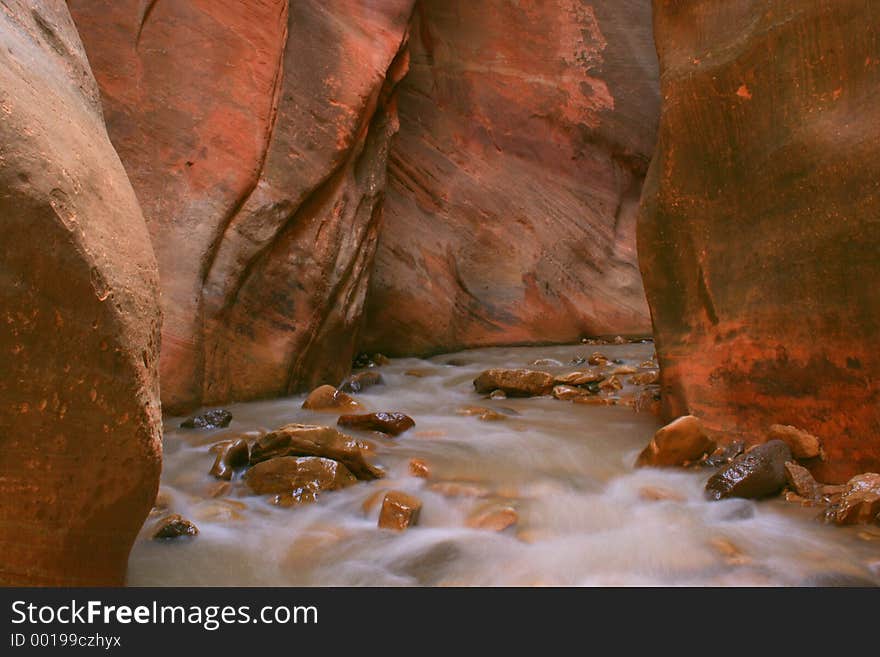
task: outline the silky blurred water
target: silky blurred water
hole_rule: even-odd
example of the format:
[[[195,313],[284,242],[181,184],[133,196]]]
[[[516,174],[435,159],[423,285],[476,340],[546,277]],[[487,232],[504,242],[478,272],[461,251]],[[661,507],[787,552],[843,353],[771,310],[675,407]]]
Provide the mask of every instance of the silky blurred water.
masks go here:
[[[880,528],[837,528],[815,521],[818,511],[777,500],[706,502],[701,492],[711,471],[632,469],[632,462],[659,425],[653,415],[624,406],[588,406],[546,398],[490,400],[473,392],[472,378],[488,367],[527,367],[537,359],[556,359],[562,365],[534,367],[557,373],[587,368],[567,363],[598,350],[633,367],[652,357],[653,344],[480,349],[426,359],[398,359],[379,369],[386,383],[355,395],[372,410],[399,411],[414,417],[417,427],[394,439],[348,431],[375,444],[372,460],[387,470],[387,478],[322,495],[315,504],[281,509],[250,493],[238,475],[225,497],[210,497],[218,482],[207,474],[214,458],[207,448],[219,440],[295,422],[335,425],[337,414],[301,410],[303,396],[226,406],[235,416],[229,428],[210,431],[179,430],[180,418],[166,418],[163,494],[169,501],[169,510],[191,519],[201,529],[197,538],[163,542],[149,539],[158,516],[148,519],[130,557],[129,585],[294,585],[559,585],[724,586],[880,584]],[[377,528],[378,504],[364,512],[363,503],[380,490],[406,490],[424,501],[419,525],[400,534]],[[468,516],[494,503],[514,507],[519,521],[500,533],[467,527]],[[466,405],[486,406],[507,415],[505,421],[487,422],[455,412]],[[459,482],[481,497],[446,495],[430,487],[437,482]],[[410,476],[407,463],[416,456],[431,467],[430,480]],[[677,499],[654,501],[644,499],[645,489],[661,489]],[[620,395],[625,398],[638,389],[627,385]]]

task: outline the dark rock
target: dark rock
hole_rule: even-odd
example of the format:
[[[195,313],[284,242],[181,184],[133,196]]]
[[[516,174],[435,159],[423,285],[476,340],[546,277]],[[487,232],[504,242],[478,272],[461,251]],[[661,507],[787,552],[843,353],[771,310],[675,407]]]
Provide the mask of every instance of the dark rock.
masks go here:
[[[358,479],[367,480],[384,477],[384,472],[367,461],[363,453],[368,450],[366,445],[338,431],[334,428],[314,425],[289,424],[267,434],[258,439],[251,449],[250,462],[254,464],[279,457],[292,456],[311,456],[331,459],[342,462]]]
[[[415,426],[415,421],[410,417],[402,413],[392,412],[379,412],[375,413],[342,415],[338,419],[337,425],[345,427],[371,431],[376,431],[395,436],[399,435]]]
[[[773,440],[758,446],[739,456],[729,465],[711,477],[706,484],[706,494],[708,498],[717,500],[729,497],[760,498],[778,493],[786,483],[785,463],[792,459],[791,450],[783,441]]]
[[[728,464],[743,452],[745,446],[743,441],[737,440],[725,445],[719,446],[710,454],[706,458],[702,464],[708,467],[720,467]]]
[[[223,409],[214,409],[203,414],[191,417],[183,421],[180,425],[181,428],[194,429],[208,429],[223,428],[228,426],[233,418],[232,414],[228,411]]]
[[[198,528],[190,521],[177,514],[172,514],[161,519],[156,525],[153,534],[153,539],[158,540],[172,539],[187,536],[196,536],[199,532]]]
[[[215,461],[210,471],[211,475],[222,480],[231,480],[234,468],[245,467],[249,462],[249,449],[247,441],[243,439],[228,441],[224,441],[211,447],[211,451],[216,453]]]
[[[374,385],[383,385],[384,381],[380,373],[373,371],[365,371],[347,377],[340,385],[338,389],[343,392],[350,393],[358,393]]]

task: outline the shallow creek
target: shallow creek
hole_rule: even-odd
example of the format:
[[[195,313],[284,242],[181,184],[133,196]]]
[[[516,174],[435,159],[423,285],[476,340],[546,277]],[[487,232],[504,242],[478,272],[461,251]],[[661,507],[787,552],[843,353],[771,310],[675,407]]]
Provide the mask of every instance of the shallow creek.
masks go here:
[[[880,528],[837,528],[815,521],[818,511],[777,500],[707,502],[701,492],[711,470],[633,470],[633,461],[659,425],[653,415],[624,406],[589,406],[547,398],[490,400],[473,392],[472,379],[488,367],[528,367],[537,359],[557,359],[564,367],[534,367],[555,373],[584,368],[567,364],[596,350],[634,366],[651,357],[653,344],[480,349],[426,359],[398,359],[379,369],[386,383],[354,395],[372,410],[400,411],[414,417],[417,426],[393,440],[357,431],[345,431],[374,443],[373,461],[387,470],[387,478],[322,495],[316,503],[293,508],[274,507],[261,496],[250,495],[238,472],[226,497],[210,497],[218,482],[207,474],[215,457],[207,449],[218,440],[296,422],[335,425],[337,414],[301,410],[303,396],[226,406],[235,417],[227,429],[207,431],[178,430],[181,418],[167,417],[162,488],[170,510],[195,521],[201,532],[196,538],[164,542],[149,540],[156,517],[148,519],[130,557],[129,585],[747,585],[791,585],[880,584]],[[381,489],[398,489],[418,496],[424,504],[418,526],[401,533],[377,529],[378,503],[365,513],[362,505]],[[467,519],[475,510],[498,502],[515,507],[519,522],[501,532],[468,528]],[[507,415],[504,421],[489,422],[456,413],[466,405],[486,406]],[[408,462],[414,457],[425,460],[432,470],[429,481],[409,475]],[[644,489],[663,489],[674,499],[650,500]],[[431,487],[438,481],[459,482],[459,486]]]

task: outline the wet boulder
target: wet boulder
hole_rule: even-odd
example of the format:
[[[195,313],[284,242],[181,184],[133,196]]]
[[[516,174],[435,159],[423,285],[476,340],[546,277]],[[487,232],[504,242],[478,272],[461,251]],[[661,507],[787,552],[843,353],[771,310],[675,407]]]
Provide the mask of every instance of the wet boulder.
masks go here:
[[[390,491],[385,495],[380,512],[378,523],[379,528],[401,531],[417,524],[422,506],[421,500],[409,494],[399,491]]]
[[[370,387],[377,385],[384,385],[384,380],[380,373],[369,370],[362,372],[353,374],[346,378],[340,385],[338,390],[347,393],[358,393]]]
[[[714,448],[714,443],[707,435],[702,423],[698,418],[689,415],[681,417],[666,425],[656,432],[652,440],[641,453],[636,462],[636,467],[677,466],[682,466],[698,460]]]
[[[377,431],[389,435],[396,436],[410,429],[415,426],[415,421],[410,417],[402,413],[392,412],[378,412],[374,413],[341,415],[338,419],[337,424],[344,427],[372,431]]]
[[[588,364],[594,366],[604,366],[608,364],[609,360],[605,355],[600,352],[595,352],[589,356],[587,360]]]
[[[355,484],[357,480],[344,464],[328,458],[283,456],[263,461],[250,468],[246,473],[244,479],[248,486],[258,494],[297,495],[303,502],[303,492],[312,497],[321,491],[335,491]]]
[[[286,425],[259,438],[251,449],[250,462],[254,464],[280,457],[319,457],[331,459],[341,462],[359,479],[368,480],[384,477],[384,472],[367,461],[364,455],[367,445],[330,427],[323,426],[298,424]]]
[[[551,393],[554,385],[554,377],[546,372],[524,369],[501,369],[497,368],[484,371],[473,382],[475,388],[478,393],[485,394],[490,393],[495,390],[503,390],[508,396],[515,397],[543,396]]]
[[[214,409],[200,415],[190,417],[180,423],[180,427],[190,429],[209,429],[224,428],[228,426],[233,418],[232,414],[228,411],[223,409]]]
[[[790,425],[773,424],[770,428],[767,434],[768,440],[781,440],[787,444],[791,450],[794,458],[803,460],[815,458],[820,456],[822,452],[820,439],[815,436]]]
[[[216,454],[215,461],[210,471],[211,475],[218,479],[225,480],[231,480],[234,469],[248,465],[249,461],[249,449],[247,441],[243,439],[235,439],[237,440],[223,441],[212,446],[210,450]]]
[[[467,416],[474,416],[483,421],[490,421],[490,422],[506,420],[506,416],[503,414],[489,408],[477,406],[466,406],[458,409],[456,414]]]
[[[787,444],[779,440],[773,440],[757,446],[736,458],[732,463],[711,477],[706,484],[705,491],[708,498],[717,500],[732,497],[749,498],[758,499],[776,494],[787,484],[785,463],[792,460],[791,451]]]
[[[158,540],[164,540],[182,537],[192,537],[198,535],[199,531],[195,524],[178,514],[171,514],[159,520],[154,529],[153,535],[153,539]]]
[[[702,461],[702,465],[715,468],[727,465],[743,452],[745,447],[744,442],[740,440],[736,440],[724,445],[720,445],[713,451]]]
[[[359,402],[344,392],[335,388],[330,385],[322,385],[312,391],[305,400],[302,405],[303,409],[319,411],[334,411],[347,410],[354,411],[361,410],[363,407]]]
[[[835,523],[842,525],[865,524],[876,522],[880,523],[880,474],[874,473],[866,473],[853,477],[847,484],[839,503],[833,511],[833,519]]]

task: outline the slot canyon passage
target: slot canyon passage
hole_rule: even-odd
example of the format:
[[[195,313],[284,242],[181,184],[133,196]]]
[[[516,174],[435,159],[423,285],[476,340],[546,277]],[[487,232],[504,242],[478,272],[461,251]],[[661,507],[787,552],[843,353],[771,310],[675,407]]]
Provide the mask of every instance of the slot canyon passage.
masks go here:
[[[0,583],[7,585],[879,585],[880,581],[880,286],[880,4],[863,0],[259,0],[0,0],[0,459]]]

